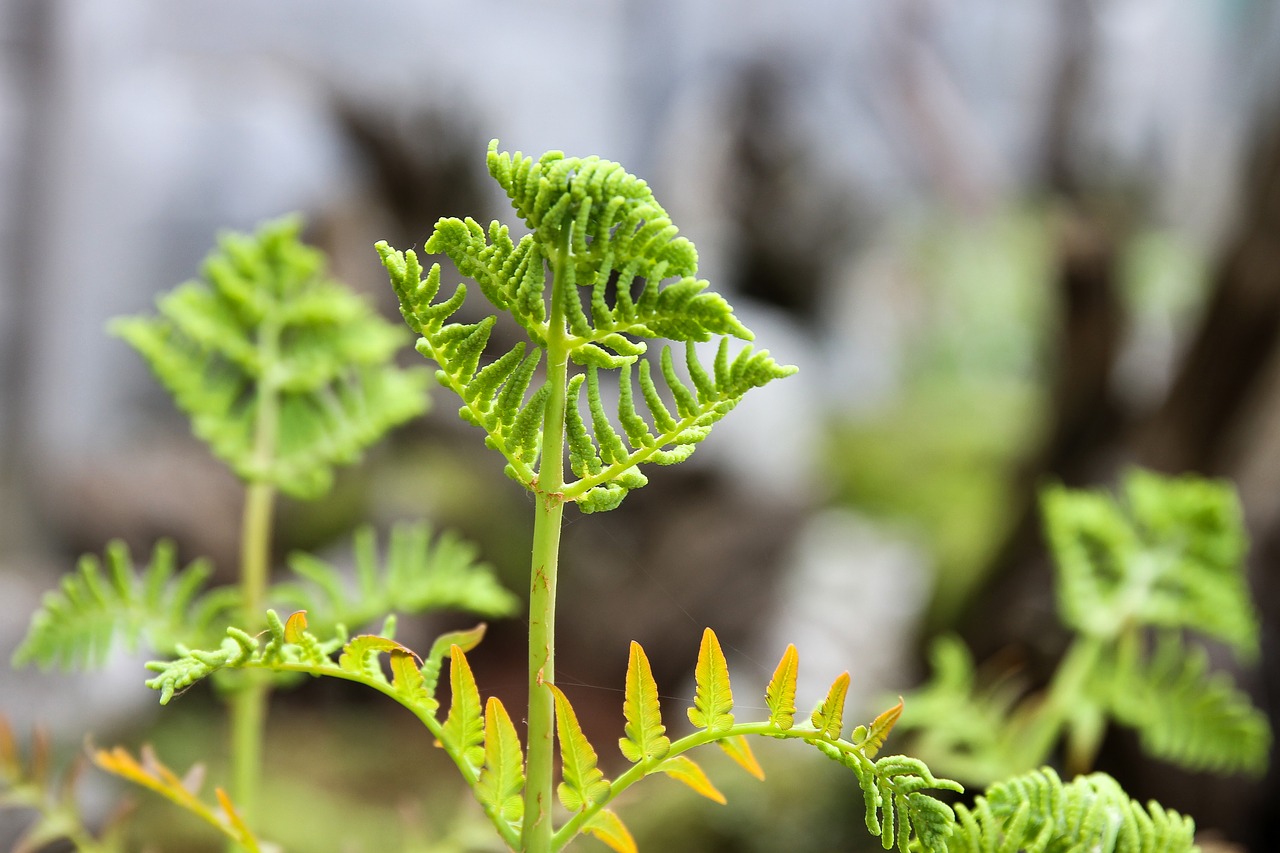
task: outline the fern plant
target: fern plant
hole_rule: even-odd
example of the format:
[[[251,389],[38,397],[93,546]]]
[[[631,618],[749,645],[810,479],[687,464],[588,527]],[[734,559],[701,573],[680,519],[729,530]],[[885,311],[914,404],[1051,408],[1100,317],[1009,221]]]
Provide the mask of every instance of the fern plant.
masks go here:
[[[47,594],[13,660],[18,664],[83,668],[101,664],[113,648],[143,646],[156,654],[172,656],[219,641],[229,621],[256,630],[267,603],[316,610],[318,619],[336,631],[427,609],[458,608],[496,617],[513,612],[518,599],[499,586],[490,568],[477,560],[475,548],[448,533],[435,538],[423,524],[394,529],[382,560],[371,528],[356,534],[356,583],[350,586],[337,569],[309,555],[292,556],[293,577],[270,585],[272,521],[278,492],[300,499],[320,498],[331,486],[335,466],[352,462],[389,429],[426,410],[428,371],[396,367],[393,360],[408,336],[325,272],[323,254],[299,241],[300,220],[290,217],[264,225],[255,235],[226,234],[206,261],[201,280],[186,283],[158,299],[159,315],[122,318],[112,329],[140,352],[191,422],[194,432],[245,482],[239,585],[208,588],[211,565],[201,558],[179,569],[173,543],[158,542],[145,565],[137,565],[124,543],[110,542],[102,559],[87,554],[56,591]],[[231,707],[233,793],[247,813],[255,804],[269,678],[224,680]],[[154,788],[169,772],[143,774],[141,768],[163,767],[156,758],[131,766],[118,755],[102,754],[99,765]]]
[[[749,746],[748,734],[806,741],[853,772],[864,795],[868,828],[889,846],[942,851],[955,816],[929,792],[959,789],[913,758],[876,756],[901,707],[847,733],[843,709],[850,676],[840,675],[812,714],[798,723],[795,692],[798,654],[789,647],[767,691],[768,719],[745,723],[736,719],[727,665],[716,636],[708,628],[697,657],[695,698],[687,713],[695,732],[673,740],[668,734],[649,662],[641,646],[632,644],[624,692],[622,753],[632,766],[614,780],[606,780],[567,696],[555,685],[554,630],[560,528],[566,503],[585,513],[610,511],[647,482],[646,467],[683,462],[748,392],[796,371],[745,343],[734,352],[729,338],[752,339],[727,302],[696,277],[697,256],[642,181],[610,161],[548,153],[539,159],[499,152],[495,141],[488,150],[488,170],[508,196],[528,232],[517,240],[507,226],[447,218],[438,222],[425,250],[447,255],[493,307],[510,315],[527,339],[495,353],[489,343],[497,315],[471,323],[452,320],[469,296],[465,284],[442,295],[440,265],[424,270],[414,252],[376,245],[421,353],[437,363],[436,378],[461,399],[460,417],[485,431],[487,445],[503,456],[507,474],[534,496],[535,517],[530,578],[527,730],[524,745],[507,709],[495,696],[483,701],[466,656],[482,632],[446,635],[421,657],[387,634],[357,636],[314,630],[300,610],[283,620],[270,610],[267,642],[236,626],[218,646],[152,665],[163,703],[197,680],[228,668],[326,675],[365,683],[403,704],[423,722],[454,761],[502,839],[513,849],[550,853],[583,833],[595,835],[619,852],[636,848],[611,803],[640,779],[658,772],[680,780],[712,799],[724,799],[688,751],[715,742],[752,775],[764,775]],[[434,692],[447,659],[451,704],[442,714]],[[666,340],[651,361],[649,341]],[[714,342],[711,357],[702,356],[697,345]],[[560,782],[553,775],[559,742]]]
[[[1193,633],[1224,644],[1246,663],[1257,658],[1259,629],[1244,575],[1245,534],[1238,500],[1229,484],[1190,476],[1170,477],[1135,470],[1125,478],[1122,500],[1097,491],[1050,487],[1041,496],[1047,537],[1057,568],[1058,610],[1075,637],[1045,692],[1033,693],[1015,676],[980,684],[969,652],[956,638],[942,638],[933,649],[934,679],[911,699],[915,714],[904,727],[918,734],[917,747],[950,772],[972,782],[987,782],[1033,769],[1050,760],[1061,744],[1066,767],[1074,773],[1089,770],[1110,720],[1134,729],[1148,754],[1193,770],[1260,775],[1265,770],[1272,737],[1267,719],[1224,672],[1211,670],[1206,649],[1187,635]]]
[[[805,742],[853,773],[863,804],[867,828],[888,850],[1187,850],[1191,822],[1153,806],[1141,808],[1103,776],[1065,784],[1049,771],[994,787],[970,806],[954,809],[937,795],[962,790],[920,760],[879,753],[904,709],[901,700],[863,726],[845,723],[849,673],[841,673],[806,715],[796,701],[799,655],[792,645],[785,650],[763,695],[767,717],[743,722],[737,713],[727,660],[711,628],[698,648],[688,733],[671,732],[645,649],[631,643],[622,699],[623,734],[617,743],[627,768],[609,780],[568,696],[555,684],[555,611],[560,533],[566,503],[586,514],[616,509],[630,491],[645,485],[650,467],[684,461],[748,392],[796,371],[745,343],[752,338],[724,299],[697,278],[697,256],[643,182],[612,162],[553,153],[538,158],[488,151],[488,168],[528,230],[518,240],[502,225],[442,218],[425,246],[445,254],[497,311],[507,313],[527,339],[495,352],[490,337],[498,319],[455,321],[469,290],[442,295],[439,265],[424,270],[414,252],[376,245],[419,351],[437,364],[436,379],[460,398],[459,416],[484,431],[486,444],[504,458],[506,473],[531,494],[535,517],[529,583],[528,709],[523,741],[513,716],[496,697],[483,697],[468,658],[483,638],[485,625],[440,636],[423,655],[395,639],[396,618],[384,619],[379,632],[352,635],[346,626],[443,603],[502,613],[511,602],[480,569],[467,545],[417,529],[394,531],[384,560],[370,533],[358,534],[355,584],[314,557],[291,560],[294,578],[268,588],[265,579],[270,507],[277,491],[312,497],[328,486],[331,467],[422,406],[418,374],[397,372],[388,362],[393,336],[337,295],[319,296],[297,286],[296,277],[314,283],[319,261],[296,243],[296,223],[269,227],[257,238],[229,238],[207,269],[213,294],[189,285],[161,303],[162,318],[124,322],[117,328],[151,360],[199,433],[247,482],[244,584],[235,590],[202,591],[207,569],[200,562],[178,570],[170,546],[160,545],[141,571],[121,545],[109,547],[105,565],[86,557],[78,575],[50,594],[19,657],[44,663],[81,664],[99,659],[116,639],[147,644],[171,653],[147,665],[162,705],[206,677],[235,685],[235,713],[242,720],[232,753],[255,750],[266,686],[302,674],[362,683],[405,707],[431,733],[464,778],[498,836],[512,850],[534,853],[561,851],[582,834],[595,836],[618,853],[637,850],[615,801],[640,780],[660,773],[722,803],[723,795],[690,753],[715,743],[752,777],[764,778],[749,741],[753,736]],[[198,798],[198,778],[182,778],[145,751],[141,760],[121,750],[97,751],[97,765],[152,789],[216,827],[234,846],[247,851],[272,849],[251,830],[252,780],[236,789],[238,804],[219,789],[215,805]],[[194,366],[217,366],[204,383]],[[447,708],[436,694],[448,678]]]

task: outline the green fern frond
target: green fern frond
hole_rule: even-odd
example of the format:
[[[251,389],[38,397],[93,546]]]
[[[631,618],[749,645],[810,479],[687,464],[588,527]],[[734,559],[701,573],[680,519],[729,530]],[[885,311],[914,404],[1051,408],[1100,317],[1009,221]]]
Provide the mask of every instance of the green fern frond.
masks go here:
[[[555,151],[538,159],[498,152],[496,141],[490,144],[487,166],[531,231],[516,242],[505,225],[494,222],[487,230],[471,219],[441,219],[424,249],[447,256],[497,310],[508,312],[529,336],[530,352],[522,344],[487,360],[483,354],[495,318],[469,323],[447,322],[467,298],[465,285],[440,302],[440,267],[434,264],[425,275],[415,253],[377,244],[409,326],[421,336],[416,348],[439,365],[438,379],[462,398],[461,418],[486,430],[488,445],[505,454],[509,476],[535,490],[546,400],[563,390],[535,383],[535,369],[547,351],[585,370],[569,379],[565,422],[550,427],[567,431],[570,464],[578,479],[558,492],[588,513],[615,508],[629,491],[648,482],[638,466],[681,462],[747,391],[796,371],[747,346],[730,359],[728,336],[751,340],[751,333],[736,319],[729,304],[696,278],[697,254],[659,206],[645,182],[625,172],[618,164],[596,158],[567,158]],[[659,363],[662,390],[643,355],[653,337],[686,342],[687,380],[678,377],[669,348],[663,348]],[[612,423],[601,395],[600,370],[619,370],[618,428]],[[692,344],[722,337],[712,368],[700,364]],[[637,375],[647,415],[637,409],[632,377]],[[584,386],[590,427],[579,410]],[[674,415],[663,398],[666,394],[675,405]]]
[[[1101,492],[1051,487],[1041,495],[1047,533],[1059,570],[1059,604],[1065,622],[1077,630],[1100,637],[1115,637],[1132,624],[1175,629],[1187,627],[1228,643],[1247,659],[1257,655],[1258,623],[1250,598],[1244,570],[1245,536],[1239,502],[1230,484],[1190,476],[1173,478],[1135,470],[1124,481],[1125,506]]]
[[[1046,767],[990,787],[971,807],[956,805],[957,826],[946,848],[952,853],[1000,853],[1017,850],[1026,853],[1146,853],[1154,850],[1163,853],[1188,853],[1198,849],[1194,842],[1194,824],[1191,819],[1152,803],[1145,807],[1130,798],[1112,778],[1099,772],[1064,783],[1051,768]]]
[[[425,411],[426,372],[394,368],[391,360],[404,342],[403,333],[377,315],[362,299],[326,276],[322,253],[299,242],[300,220],[292,217],[267,224],[255,235],[226,234],[206,261],[202,280],[186,283],[158,300],[159,316],[121,318],[112,329],[140,352],[192,422],[193,431],[246,482],[269,482],[294,497],[315,499],[330,488],[333,466],[350,463],[389,429]]]
[[[384,556],[379,554],[375,529],[365,525],[354,536],[354,585],[336,567],[310,554],[298,552],[288,558],[291,570],[309,584],[276,584],[269,597],[286,601],[293,607],[321,615],[324,625],[364,626],[389,614],[411,614],[440,609],[456,609],[491,617],[511,615],[519,605],[519,598],[500,585],[491,566],[477,559],[477,546],[448,531],[434,537],[426,524],[405,524],[392,527]]]
[[[1272,737],[1267,717],[1236,687],[1227,673],[1211,671],[1207,653],[1199,646],[1189,647],[1178,635],[1162,635],[1150,657],[1144,655],[1135,637],[1118,646],[1108,678],[1110,707],[1119,721],[1138,730],[1143,749],[1153,756],[1179,764],[1191,770],[1221,773],[1243,772],[1258,776],[1266,770]]]
[[[149,563],[143,568],[136,567],[127,546],[122,541],[109,542],[102,560],[93,554],[81,557],[76,572],[64,577],[58,590],[47,593],[32,619],[26,638],[12,656],[14,665],[36,664],[42,667],[83,668],[102,666],[114,648],[136,649],[141,643],[158,652],[171,653],[179,642],[202,643],[210,640],[210,622],[233,604],[220,595],[211,607],[200,595],[212,569],[206,560],[198,559],[179,571],[173,543],[162,540],[154,546]]]

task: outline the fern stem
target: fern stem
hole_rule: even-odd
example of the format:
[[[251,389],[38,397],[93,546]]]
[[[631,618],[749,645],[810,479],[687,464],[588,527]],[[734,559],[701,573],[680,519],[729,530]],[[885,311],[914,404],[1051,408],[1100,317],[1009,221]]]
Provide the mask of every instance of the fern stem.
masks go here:
[[[1098,666],[1106,645],[1105,640],[1082,633],[1073,642],[1064,656],[1047,691],[1047,697],[1030,735],[1030,748],[1025,756],[1027,766],[1032,767],[1045,763],[1054,744],[1065,731],[1065,769],[1072,776],[1087,773],[1092,770],[1104,731],[1105,721],[1095,700],[1089,697],[1086,685],[1092,673]]]
[[[270,570],[276,487],[266,475],[276,455],[279,424],[279,390],[275,375],[280,356],[279,324],[267,321],[263,323],[259,333],[258,348],[263,369],[257,384],[254,445],[254,463],[259,476],[247,484],[241,531],[240,589],[246,627],[253,632],[263,625],[267,584]],[[269,686],[265,679],[255,673],[247,673],[233,696],[230,709],[232,790],[246,821],[251,822],[258,800]]]
[[[523,853],[550,853],[552,836],[553,782],[555,714],[553,693],[545,686],[554,683],[555,603],[560,537],[564,505],[564,430],[567,389],[568,351],[564,299],[578,297],[566,272],[571,262],[571,227],[565,227],[553,263],[553,282],[546,351],[547,387],[551,390],[546,404],[537,483],[537,508],[533,538],[530,589],[528,674],[529,694],[525,804],[522,844]]]

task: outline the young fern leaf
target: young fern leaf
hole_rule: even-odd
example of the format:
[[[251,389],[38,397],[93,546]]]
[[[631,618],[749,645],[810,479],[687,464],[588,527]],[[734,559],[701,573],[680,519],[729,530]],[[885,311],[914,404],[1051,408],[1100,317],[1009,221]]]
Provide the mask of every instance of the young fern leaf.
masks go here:
[[[425,276],[414,252],[397,252],[381,242],[377,247],[398,294],[407,324],[421,335],[417,349],[440,366],[438,378],[462,398],[461,418],[486,430],[488,444],[506,456],[508,474],[531,489],[537,489],[535,469],[545,402],[551,393],[545,383],[530,393],[534,365],[549,346],[558,356],[586,370],[570,378],[565,418],[570,465],[578,478],[559,492],[586,513],[614,509],[629,491],[648,482],[638,466],[681,462],[748,390],[795,372],[747,345],[730,361],[726,336],[750,340],[752,334],[735,318],[728,303],[696,278],[697,255],[691,243],[679,235],[645,183],[616,164],[596,158],[567,158],[555,151],[538,159],[498,152],[494,141],[487,158],[490,173],[503,188],[531,232],[515,242],[506,227],[495,222],[486,230],[473,220],[441,219],[424,249],[445,254],[497,310],[508,312],[527,333],[534,351],[509,350],[480,367],[493,318],[472,324],[445,323],[467,297],[463,286],[439,303],[440,267],[434,264]],[[644,355],[649,337],[687,343],[685,362],[693,389],[677,376],[669,349],[660,356],[662,382],[676,405],[675,416],[667,409]],[[601,394],[600,370],[619,371],[618,431],[606,411]],[[698,361],[692,344],[722,337],[714,369],[708,372]],[[650,417],[636,410],[631,367],[638,359],[641,390]],[[585,383],[590,430],[578,409]]]
[[[1193,820],[1152,802],[1146,808],[1130,798],[1112,778],[1099,772],[1064,783],[1051,768],[1046,767],[992,786],[970,806],[956,806],[957,826],[947,846],[950,853],[998,853],[1015,850],[1030,853],[1087,853],[1101,849],[1118,853],[1188,853],[1195,850]]]
[[[779,729],[785,731],[793,727],[796,711],[795,696],[797,687],[798,667],[798,652],[793,644],[789,644],[767,687],[766,700],[770,715],[770,722]]]
[[[410,614],[439,609],[457,609],[493,617],[509,615],[519,606],[519,599],[500,585],[491,566],[478,560],[476,547],[448,530],[434,538],[426,524],[393,526],[384,559],[380,559],[373,527],[364,526],[355,533],[355,588],[336,567],[307,553],[294,553],[289,560],[291,570],[309,584],[276,584],[271,596],[311,612],[325,614],[325,625],[362,626],[393,613]]]
[[[815,729],[824,734],[828,739],[839,739],[843,726],[843,717],[845,701],[850,683],[850,676],[848,672],[843,672],[832,684],[824,701],[811,715],[811,722]]]
[[[77,572],[63,578],[60,589],[47,593],[32,619],[26,637],[13,655],[14,666],[35,663],[42,667],[83,668],[101,666],[117,645],[132,650],[140,644],[169,653],[181,642],[198,643],[210,640],[210,623],[233,605],[225,596],[200,595],[212,569],[206,560],[199,559],[178,571],[173,543],[162,540],[155,545],[149,563],[143,569],[136,568],[127,546],[122,541],[109,542],[102,561],[90,554],[80,558]]]
[[[878,715],[869,726],[857,726],[851,736],[851,740],[861,746],[865,755],[869,758],[874,758],[901,716],[904,708],[904,703],[900,696],[898,704]]]
[[[101,769],[154,791],[209,824],[249,853],[258,853],[265,847],[247,826],[222,788],[214,791],[218,804],[216,810],[198,797],[203,771],[199,766],[193,767],[185,778],[181,778],[159,760],[149,746],[144,746],[141,751],[142,759],[141,763],[120,746],[110,750],[98,750],[93,753],[93,761]]]
[[[191,421],[195,432],[243,481],[272,484],[293,497],[317,498],[330,488],[334,466],[350,463],[389,429],[426,411],[426,371],[397,369],[391,361],[404,342],[404,335],[347,288],[326,277],[322,253],[299,242],[300,221],[293,217],[266,224],[254,235],[226,234],[206,261],[202,281],[185,283],[158,301],[159,317],[129,317],[115,321],[113,330],[139,351]]]
[[[555,697],[557,730],[562,760],[562,781],[556,791],[563,806],[570,812],[578,812],[590,805],[603,804],[610,796],[610,785],[597,766],[597,754],[584,734],[569,700],[557,686],[549,685]]]
[[[662,723],[657,687],[647,657],[639,644],[632,640],[624,695],[625,737],[619,740],[620,749],[627,760],[635,763],[662,759],[670,751],[670,740],[665,734],[665,727]]]
[[[504,706],[496,697],[490,697],[486,703],[484,717],[484,762],[475,789],[477,798],[495,821],[502,821],[518,832],[523,815],[524,805],[521,795],[525,780],[523,769],[523,752],[514,726]]]
[[[695,705],[687,711],[692,724],[715,733],[726,731],[733,725],[733,700],[727,664],[717,637],[708,627],[704,632],[695,671]]]
[[[702,768],[686,755],[681,755],[668,758],[662,762],[660,769],[664,773],[685,784],[697,793],[721,805],[725,805],[727,801],[723,793],[718,790],[706,775]]]
[[[439,703],[434,698],[443,661],[446,658],[451,658],[451,650],[455,645],[464,654],[475,648],[483,638],[487,626],[482,623],[471,629],[449,632],[442,635],[434,641],[429,652],[422,662],[421,671],[424,681],[423,688],[429,700],[431,710],[435,710]]]
[[[485,760],[485,718],[478,689],[472,672],[464,654],[459,647],[451,647],[450,685],[452,695],[450,709],[442,728],[441,741],[450,754],[461,757],[474,771],[479,772]]]

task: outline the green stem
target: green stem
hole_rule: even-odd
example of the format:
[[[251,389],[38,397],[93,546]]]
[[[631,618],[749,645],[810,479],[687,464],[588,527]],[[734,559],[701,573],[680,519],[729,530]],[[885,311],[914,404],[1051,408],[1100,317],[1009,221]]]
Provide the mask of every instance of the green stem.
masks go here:
[[[553,286],[546,347],[548,399],[546,405],[537,486],[537,507],[532,548],[529,615],[528,682],[529,694],[525,804],[522,844],[523,853],[550,853],[552,833],[554,742],[554,696],[546,685],[554,683],[555,602],[560,536],[564,504],[564,427],[566,403],[568,349],[566,339],[564,299],[578,294],[564,292],[573,285],[566,275],[570,260],[571,230],[566,227],[553,263]]]
[[[254,444],[255,463],[259,479],[251,480],[247,487],[241,529],[240,589],[246,628],[252,632],[261,628],[264,620],[266,591],[270,572],[276,488],[267,475],[275,457],[279,417],[279,393],[274,373],[279,361],[279,327],[265,321],[259,334],[258,345],[264,370],[258,381]],[[230,705],[232,796],[246,822],[251,822],[258,802],[269,685],[267,680],[255,673],[247,673],[232,697]]]
[[[1067,769],[1073,774],[1087,772],[1092,768],[1101,739],[1102,727],[1101,711],[1085,689],[1092,672],[1096,669],[1107,644],[1103,639],[1086,634],[1078,634],[1062,659],[1047,690],[1046,698],[1027,736],[1023,753],[1024,762],[1028,767],[1039,766],[1047,761],[1055,743],[1065,734],[1067,739],[1066,748]]]

